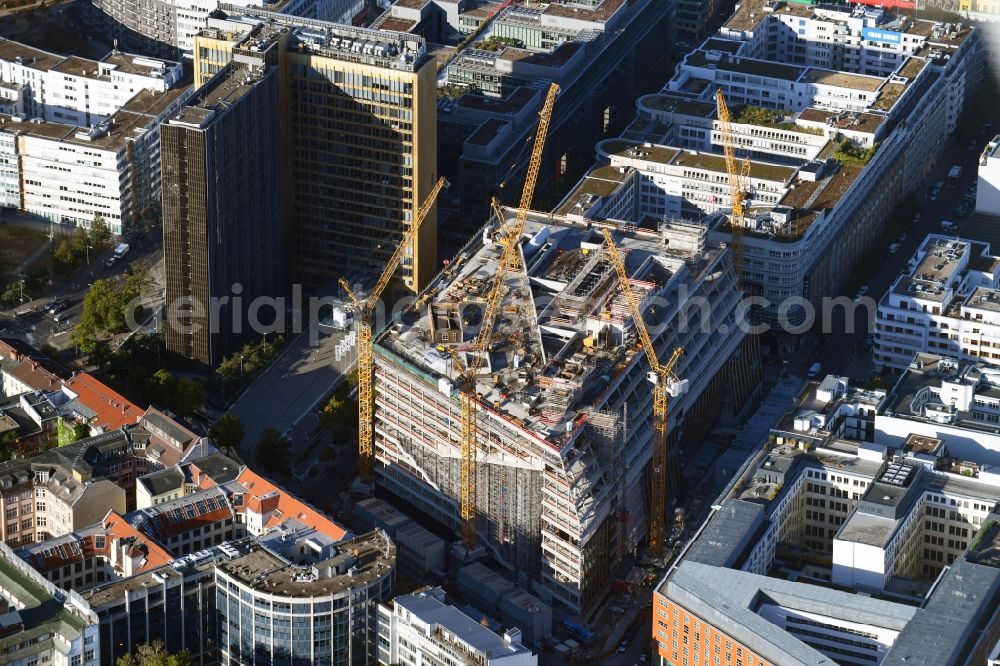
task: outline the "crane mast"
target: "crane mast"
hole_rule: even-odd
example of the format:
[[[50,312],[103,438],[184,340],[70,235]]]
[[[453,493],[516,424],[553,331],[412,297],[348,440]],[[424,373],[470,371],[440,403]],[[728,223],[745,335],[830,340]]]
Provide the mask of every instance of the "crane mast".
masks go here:
[[[507,272],[518,267],[520,260],[519,240],[530,208],[540,169],[543,151],[559,86],[553,82],[550,86],[542,108],[519,205],[514,222],[509,226],[505,226],[503,212],[494,201],[492,205],[499,216],[500,238],[503,249],[495,280],[488,297],[481,327],[474,344],[472,361],[458,379],[461,413],[460,517],[462,522],[462,540],[466,548],[474,548],[478,539],[476,529],[478,428],[477,424],[478,398],[476,388],[476,377],[483,364],[504,295],[504,279]],[[457,353],[452,355],[458,361]]]
[[[607,247],[608,254],[617,274],[618,280],[642,347],[651,369],[650,376],[653,382],[653,443],[648,531],[648,543],[650,556],[656,558],[661,556],[665,538],[666,489],[668,460],[667,431],[669,397],[678,391],[679,380],[673,372],[684,350],[679,347],[675,348],[667,362],[660,364],[640,310],[638,301],[632,288],[626,268],[609,229],[605,228],[603,232]]]
[[[359,431],[359,474],[365,483],[370,482],[374,465],[373,444],[373,393],[372,316],[375,305],[388,285],[427,215],[441,190],[450,185],[443,176],[436,183],[419,209],[410,227],[404,234],[369,295],[364,300],[357,298],[344,278],[340,278],[339,283],[355,306],[358,318],[358,383]]]
[[[744,193],[749,179],[751,163],[748,156],[739,166],[735,156],[735,143],[730,112],[721,88],[716,89],[717,113],[721,127],[724,152],[731,195],[732,214],[730,227],[734,269],[738,286],[743,286],[744,241],[743,237],[744,231],[745,202]]]

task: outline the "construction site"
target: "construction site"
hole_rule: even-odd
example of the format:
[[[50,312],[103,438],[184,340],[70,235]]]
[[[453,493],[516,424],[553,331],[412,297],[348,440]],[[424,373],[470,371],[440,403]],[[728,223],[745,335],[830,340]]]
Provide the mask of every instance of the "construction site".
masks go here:
[[[374,472],[377,485],[450,528],[471,527],[475,535],[463,535],[545,600],[585,614],[647,536],[652,501],[650,475],[661,477],[666,501],[652,514],[661,527],[683,485],[679,462],[686,443],[704,433],[730,395],[727,363],[739,353],[745,336],[736,323],[739,293],[730,254],[725,246],[708,242],[702,225],[665,222],[655,231],[612,221],[583,223],[558,215],[499,208],[481,234],[469,242],[420,296],[415,306],[374,337]],[[662,449],[669,452],[665,465],[651,465],[657,441],[653,375],[642,341],[648,339],[656,358],[670,358],[669,417],[663,392]],[[462,397],[474,393],[474,424],[463,423]],[[489,304],[498,292],[500,313],[493,321]],[[515,247],[515,267],[505,263],[506,248]],[[466,444],[470,427],[477,433],[472,448]],[[632,312],[642,312],[645,323],[637,327]],[[471,456],[471,465],[463,465],[463,453]]]

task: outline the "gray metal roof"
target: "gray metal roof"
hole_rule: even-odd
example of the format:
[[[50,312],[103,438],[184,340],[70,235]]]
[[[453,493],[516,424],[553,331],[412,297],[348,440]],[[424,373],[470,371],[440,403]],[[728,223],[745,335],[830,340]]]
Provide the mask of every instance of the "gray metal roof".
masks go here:
[[[157,496],[175,490],[181,489],[184,485],[185,477],[183,472],[179,468],[175,466],[151,473],[138,479],[138,482],[145,486],[151,496]]]
[[[925,607],[919,610],[898,637],[881,666],[946,666],[964,664],[979,637],[978,633],[996,610],[1000,595],[1000,570],[970,562],[960,557],[944,575]]]
[[[434,596],[432,591],[420,592],[395,598],[393,602],[429,625],[437,625],[452,633],[475,650],[492,658],[531,651],[519,643],[509,643],[500,636],[471,618],[455,607],[444,603]]]
[[[721,567],[735,566],[738,557],[742,554],[750,540],[764,520],[765,505],[734,499],[726,499],[719,510],[714,513],[696,541],[688,549],[685,560]]]
[[[814,585],[792,582],[725,568],[710,566],[684,560],[667,581],[666,591],[670,598],[741,643],[771,663],[792,666],[832,666],[836,662],[757,614],[756,609],[761,603],[774,602],[784,607],[846,621],[869,624],[899,631],[906,626],[917,611],[913,607]]]

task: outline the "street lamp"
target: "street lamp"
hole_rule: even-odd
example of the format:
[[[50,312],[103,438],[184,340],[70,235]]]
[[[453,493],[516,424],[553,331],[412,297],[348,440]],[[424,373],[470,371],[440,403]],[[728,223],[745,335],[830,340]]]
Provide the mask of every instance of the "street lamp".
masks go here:
[[[90,265],[89,254],[89,250],[92,249],[92,246],[88,245],[86,247],[86,259],[88,266]]]
[[[242,354],[240,355],[241,369],[241,377],[243,376],[244,372],[244,365],[243,367],[244,355]]]

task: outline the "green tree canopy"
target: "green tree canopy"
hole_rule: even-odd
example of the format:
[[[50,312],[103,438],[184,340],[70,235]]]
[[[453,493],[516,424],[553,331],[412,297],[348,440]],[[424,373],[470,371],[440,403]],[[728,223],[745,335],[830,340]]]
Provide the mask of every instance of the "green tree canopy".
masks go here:
[[[288,473],[290,470],[291,442],[271,427],[263,431],[258,441],[255,456],[257,463],[273,471]]]
[[[152,380],[145,393],[150,400],[162,404],[172,411],[183,416],[189,416],[197,412],[204,404],[205,393],[203,385],[195,380],[175,376],[163,368],[152,375]]]
[[[101,248],[106,246],[110,240],[112,235],[110,230],[106,222],[101,214],[97,213],[95,215],[88,232],[88,239],[91,245],[96,248]]]
[[[173,654],[167,652],[162,641],[157,640],[150,644],[140,645],[134,654],[125,655],[117,660],[117,666],[193,666],[194,662],[186,650]]]
[[[208,436],[220,447],[228,453],[230,453],[241,445],[245,435],[245,430],[243,424],[237,416],[231,413],[225,413],[212,427]]]

